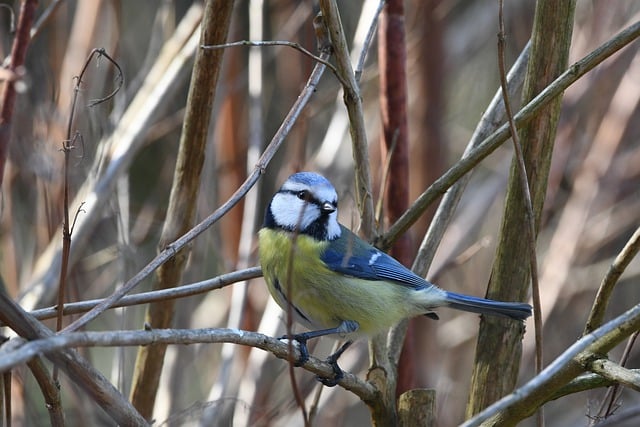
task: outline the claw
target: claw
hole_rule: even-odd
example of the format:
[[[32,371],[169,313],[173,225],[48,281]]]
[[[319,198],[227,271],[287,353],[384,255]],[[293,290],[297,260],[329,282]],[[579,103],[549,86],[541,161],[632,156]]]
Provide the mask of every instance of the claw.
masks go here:
[[[307,362],[310,356],[308,351],[307,342],[309,338],[306,334],[302,333],[303,334],[291,335],[285,335],[278,338],[280,340],[287,340],[294,341],[298,343],[298,347],[299,355],[293,362],[295,367],[299,367],[303,365]]]
[[[325,361],[327,363],[331,366],[334,374],[333,378],[328,378],[324,377],[316,376],[316,379],[324,385],[328,387],[333,387],[337,385],[340,380],[344,377],[344,372],[337,363],[337,361],[342,354],[352,343],[352,341],[347,341],[334,353],[329,356]]]
[[[334,375],[333,378],[322,377],[320,376],[316,376],[316,379],[324,385],[328,387],[333,387],[337,385],[340,380],[344,377],[344,372],[337,363],[337,358],[334,353],[326,359],[326,363],[330,364],[333,370]]]

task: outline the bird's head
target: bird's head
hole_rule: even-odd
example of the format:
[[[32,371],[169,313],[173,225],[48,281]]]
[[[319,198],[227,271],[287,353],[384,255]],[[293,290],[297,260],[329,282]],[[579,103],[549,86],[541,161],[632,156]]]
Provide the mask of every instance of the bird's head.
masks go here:
[[[329,181],[321,175],[311,172],[300,172],[290,176],[273,197],[266,212],[264,226],[270,228],[281,229],[308,235],[318,240],[333,240],[340,236],[341,230],[337,220],[337,209],[338,197],[335,189]]]

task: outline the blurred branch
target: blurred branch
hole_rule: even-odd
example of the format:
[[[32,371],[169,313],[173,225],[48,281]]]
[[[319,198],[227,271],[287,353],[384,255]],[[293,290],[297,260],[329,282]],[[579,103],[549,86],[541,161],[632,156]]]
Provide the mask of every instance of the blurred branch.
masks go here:
[[[62,409],[59,382],[50,375],[41,357],[36,357],[27,362],[29,368],[40,388],[49,416],[49,420],[52,426],[56,427],[65,425],[64,420],[64,414]]]
[[[529,273],[531,281],[534,321],[536,375],[543,370],[543,332],[538,274],[538,264],[536,250],[536,216],[532,203],[530,186],[523,151],[513,115],[509,93],[506,73],[505,58],[504,2],[503,0],[499,0],[498,64],[500,82],[506,115],[514,148],[514,163],[523,203],[526,223],[525,234],[528,246],[525,250],[529,263]],[[542,407],[537,415],[538,426],[544,426],[544,415]],[[532,167],[537,168],[534,163]]]
[[[63,4],[64,0],[55,0],[49,4],[40,16],[36,22],[31,30],[31,38],[36,37],[40,32],[42,28],[49,20],[52,16],[59,8]]]
[[[610,297],[619,279],[627,267],[640,250],[640,228],[639,226],[620,252],[616,257],[603,279],[601,283],[592,307],[588,321],[587,320],[583,334],[586,334],[598,327],[603,323]]]
[[[188,232],[195,220],[197,202],[213,103],[217,92],[218,77],[221,69],[224,51],[208,51],[197,49],[190,81],[185,113],[169,199],[169,203],[158,246],[163,250],[165,244]],[[133,376],[130,400],[145,418],[151,419],[156,398],[167,345],[155,345],[138,349]],[[206,2],[201,24],[200,44],[216,44],[225,42],[230,25],[234,2],[226,0],[210,0]],[[180,282],[189,254],[189,246],[185,246],[158,269],[153,285],[154,290],[169,288]],[[166,328],[172,325],[174,314],[174,300],[163,300],[148,305],[144,322],[154,328]]]
[[[376,33],[376,29],[379,16],[383,9],[386,3],[386,0],[379,0],[376,8],[371,19],[371,23],[368,27],[367,33],[363,40],[361,52],[360,52],[354,73],[355,80],[359,85],[362,74],[364,68],[364,64],[373,38]],[[364,8],[366,5],[362,7]]]
[[[235,283],[252,279],[262,276],[262,272],[260,267],[252,267],[246,269],[235,271],[202,281],[175,287],[125,296],[115,303],[111,308],[131,306],[164,300],[183,298],[219,289]],[[65,304],[62,311],[66,315],[84,313],[88,311],[104,301],[104,299],[96,299]],[[57,307],[52,307],[35,310],[29,313],[35,318],[41,320],[52,318],[56,316],[57,311]],[[4,326],[1,321],[0,326]]]
[[[456,181],[444,194],[427,232],[422,241],[412,269],[419,275],[426,277],[437,249],[440,245],[444,233],[454,216],[454,212],[457,208],[460,199],[471,177],[471,174],[465,174]],[[482,143],[484,139],[497,129],[504,120],[505,116],[504,96],[501,88],[499,88],[486,109],[465,149],[463,159],[471,151]],[[507,81],[509,96],[514,97],[521,88],[524,81],[530,53],[530,41],[523,49],[507,76]]]
[[[296,120],[315,92],[318,83],[325,69],[324,64],[317,63],[311,73],[305,86],[269,144],[261,156],[253,170],[244,182],[226,202],[188,232],[170,244],[141,270],[109,297],[95,307],[90,311],[63,330],[67,332],[75,330],[92,320],[114,304],[134,288],[160,266],[173,256],[178,251],[215,223],[240,201],[253,186],[265,171],[268,165],[288,134]],[[329,57],[330,53],[326,51],[319,56],[325,60]]]
[[[360,90],[354,74],[350,59],[348,48],[337,5],[335,0],[320,0],[320,8],[330,35],[331,45],[334,51],[338,71],[347,85],[343,86],[343,95],[349,118],[350,130],[355,167],[356,200],[361,216],[361,224],[362,232],[366,238],[372,238],[376,229],[374,222],[374,211],[371,187],[371,179],[368,150],[368,146]]]
[[[465,153],[463,157],[419,196],[403,216],[390,227],[387,232],[376,240],[376,246],[385,250],[417,220],[433,201],[445,193],[450,187],[508,139],[510,134],[508,124],[504,124],[487,137],[475,148]],[[528,122],[572,84],[619,50],[640,37],[640,22],[636,22],[615,35],[583,58],[572,65],[516,113],[514,119],[518,128]]]
[[[121,393],[97,370],[86,360],[70,349],[65,349],[59,352],[53,353],[47,356],[53,363],[66,373],[68,378],[77,385],[111,417],[117,424],[136,426],[148,425],[144,419]],[[0,291],[0,320],[18,334],[22,339],[35,340],[54,336],[53,332],[27,313],[16,303],[8,297],[6,293]],[[5,354],[4,350],[0,349],[0,354]],[[36,355],[35,353],[25,361]]]
[[[222,343],[226,342],[258,348],[271,353],[278,358],[288,361],[292,356],[294,360],[299,359],[297,347],[293,347],[295,354],[289,354],[289,343],[259,333],[233,329],[205,328],[201,329],[163,329],[97,332],[76,332],[60,334],[27,342],[17,347],[15,343],[8,352],[0,348],[0,373],[28,361],[39,354],[53,355],[58,351],[72,347],[95,347],[134,346],[158,344],[183,344]],[[345,371],[345,377],[338,382],[340,386],[352,392],[365,401],[375,399],[376,391],[370,384]],[[314,357],[310,357],[302,367],[310,372],[323,377],[330,377],[334,374],[333,369],[330,365]]]
[[[397,220],[407,208],[409,203],[409,153],[408,106],[406,57],[407,53],[404,8],[403,0],[388,0],[380,16],[378,31],[378,52],[380,76],[380,94],[379,99],[382,124],[381,150],[387,158],[388,166],[388,179],[380,193],[384,199],[385,215],[390,223]],[[383,366],[387,374],[386,381],[377,385],[388,389],[382,395],[393,397],[385,402],[385,413],[373,421],[376,425],[388,425],[391,419],[398,418],[396,395],[415,388],[418,384],[414,368],[418,365],[415,353],[413,337],[411,333],[398,348],[388,348],[385,333],[373,338],[370,354],[372,366]],[[390,254],[404,265],[410,265],[413,257],[409,235],[404,235],[395,242]],[[401,359],[396,367],[392,355],[401,351]],[[410,322],[401,322],[407,327],[410,332]]]
[[[30,34],[30,30],[34,20],[38,3],[37,0],[24,0],[22,2],[15,35],[12,47],[8,70],[14,73],[25,64],[27,49],[31,39]],[[11,135],[12,120],[17,96],[16,81],[8,80],[4,83],[4,87],[0,99],[0,186],[3,181],[5,166],[9,150],[9,146]]]
[[[595,355],[607,353],[614,347],[636,331],[640,326],[640,304],[636,306],[578,340],[553,361],[538,375],[512,393],[504,397],[465,422],[463,426],[468,427],[481,425],[491,425],[512,426],[534,413],[536,409],[583,371],[583,365],[593,359]]]

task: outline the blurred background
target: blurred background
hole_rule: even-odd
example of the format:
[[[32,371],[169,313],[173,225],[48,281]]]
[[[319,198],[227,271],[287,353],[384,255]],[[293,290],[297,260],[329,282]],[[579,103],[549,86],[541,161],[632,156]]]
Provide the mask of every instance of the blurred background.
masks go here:
[[[40,1],[38,17],[52,11],[41,23],[29,47],[23,89],[16,106],[9,161],[5,170],[0,228],[0,271],[8,293],[27,310],[55,305],[61,235],[63,155],[60,150],[66,134],[75,80],[92,48],[104,48],[122,68],[126,84],[112,101],[89,107],[91,100],[105,96],[116,86],[114,69],[105,61],[94,62],[85,76],[73,126],[78,131],[71,162],[72,216],[89,193],[101,198],[100,210],[78,213],[82,225],[73,241],[68,300],[77,301],[107,296],[156,256],[167,207],[202,8],[200,1]],[[640,67],[637,41],[574,84],[565,93],[538,244],[546,364],[580,337],[598,286],[612,260],[640,223]],[[412,200],[460,157],[482,114],[499,86],[497,59],[498,2],[454,0],[406,0],[406,14],[410,155],[409,188]],[[346,115],[337,79],[327,70],[313,98],[261,180],[245,200],[193,243],[184,284],[257,264],[255,239],[267,201],[290,172],[312,170],[325,174],[339,190],[341,223],[357,229],[359,216],[354,203],[353,164]],[[300,92],[314,63],[290,47],[227,48],[214,108],[200,194],[197,222],[224,203],[243,181]],[[285,363],[263,352],[232,345],[169,346],[154,415],[157,425],[301,425]],[[428,278],[448,290],[484,296],[497,240],[512,149],[509,142],[478,166],[437,254]],[[453,426],[463,421],[478,326],[477,316],[442,310],[439,322],[420,318],[422,360],[416,370],[421,386],[437,389],[438,426]],[[261,278],[176,302],[174,326],[181,328],[238,326],[276,336],[285,328],[280,310],[273,307]],[[289,0],[236,0],[228,40],[289,40],[315,51],[314,2]],[[578,1],[570,62],[575,62],[640,17],[639,1]],[[343,388],[324,389],[319,397],[313,376],[296,370],[302,392],[318,402],[317,425],[367,425],[370,416],[365,405]],[[382,175],[377,47],[375,38],[360,79],[375,189],[379,188]],[[14,370],[13,392],[15,425],[49,425],[41,395],[27,369]],[[597,409],[605,390],[577,394],[545,405],[548,426],[584,425]],[[96,348],[80,350],[128,396],[136,348]],[[535,1],[525,0],[505,3],[507,64],[513,63],[530,37]],[[63,404],[69,425],[109,425],[109,420],[63,378]],[[339,2],[350,47],[360,44],[378,1]],[[639,302],[640,262],[635,259],[617,286],[609,315],[618,314]],[[141,329],[145,307],[112,310],[89,325],[96,330]],[[340,360],[343,367],[363,377],[367,366],[367,343],[361,342]],[[527,324],[520,378],[522,383],[534,375],[532,324]],[[8,58],[12,44],[11,15],[0,8],[0,58]],[[408,233],[416,251],[435,206]],[[621,409],[640,405],[639,394],[624,390]],[[319,355],[330,353],[332,344],[328,339],[312,351]],[[1,1],[16,12],[20,2]],[[627,365],[638,366],[637,353]],[[150,279],[136,290],[149,289]],[[95,194],[96,181],[105,185]]]

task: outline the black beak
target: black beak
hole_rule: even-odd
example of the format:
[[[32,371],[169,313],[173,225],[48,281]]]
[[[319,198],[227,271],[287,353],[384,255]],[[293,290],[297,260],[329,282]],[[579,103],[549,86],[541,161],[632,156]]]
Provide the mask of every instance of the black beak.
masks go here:
[[[323,213],[329,214],[335,211],[336,211],[336,209],[335,204],[334,204],[330,202],[324,202],[321,207]]]

